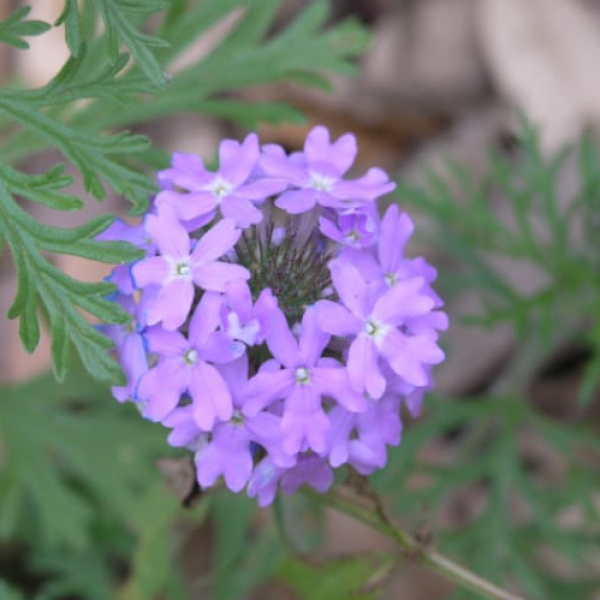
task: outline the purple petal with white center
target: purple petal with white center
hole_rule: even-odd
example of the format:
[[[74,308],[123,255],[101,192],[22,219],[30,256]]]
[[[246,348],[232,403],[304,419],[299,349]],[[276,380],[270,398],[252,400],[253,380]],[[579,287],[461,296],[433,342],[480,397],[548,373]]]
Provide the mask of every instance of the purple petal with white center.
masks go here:
[[[363,325],[362,321],[343,306],[328,300],[321,300],[316,303],[315,308],[317,314],[319,326],[328,333],[338,336],[346,336],[355,334],[359,332]]]
[[[223,219],[217,223],[200,238],[192,253],[192,262],[195,264],[212,261],[222,256],[232,249],[237,242],[242,232],[235,227],[235,223],[229,219]]]
[[[222,262],[214,261],[192,266],[192,276],[195,283],[206,290],[221,292],[225,291],[227,284],[237,279],[247,280],[250,276],[248,270],[240,265]]]
[[[193,415],[199,427],[206,431],[211,431],[216,420],[227,421],[232,417],[233,408],[231,395],[227,386],[221,375],[215,367],[200,360],[193,366],[193,372],[189,386],[189,391],[193,401]]]
[[[168,261],[163,257],[156,256],[143,259],[133,265],[131,269],[131,275],[133,279],[134,285],[137,289],[142,289],[150,285],[160,285],[169,278],[172,269]]]
[[[275,205],[289,214],[298,214],[306,212],[312,209],[316,204],[319,196],[319,192],[313,189],[307,189],[305,190],[295,190],[283,192],[275,201]]]
[[[357,338],[353,341],[349,349],[347,367],[350,380],[352,387],[358,392],[366,391],[372,398],[379,399],[383,394],[386,387],[386,381],[381,372],[378,363],[378,355],[374,342],[367,336],[363,334],[359,334]]]
[[[167,204],[162,204],[157,207],[157,215],[149,214],[146,219],[145,224],[148,232],[154,241],[161,255],[176,258],[185,257],[189,256],[190,242],[189,236],[184,227],[180,224],[175,209]]]
[[[219,174],[235,187],[242,185],[249,177],[257,163],[259,158],[259,151],[258,136],[253,133],[247,136],[242,144],[233,140],[223,140],[220,145],[219,150]]]
[[[254,416],[261,410],[276,400],[286,397],[293,388],[295,384],[295,380],[293,372],[288,369],[274,371],[261,371],[248,381],[245,391],[243,409],[244,414],[248,416]]]

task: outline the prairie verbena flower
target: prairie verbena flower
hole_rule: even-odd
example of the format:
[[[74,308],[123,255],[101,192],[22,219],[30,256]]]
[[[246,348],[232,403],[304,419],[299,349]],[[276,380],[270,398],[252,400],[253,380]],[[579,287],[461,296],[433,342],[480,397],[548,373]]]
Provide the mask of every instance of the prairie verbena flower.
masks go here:
[[[357,155],[356,138],[349,133],[332,142],[326,128],[318,125],[308,135],[302,152],[288,154],[278,145],[261,146],[253,133],[241,143],[227,139],[220,144],[218,171],[209,171],[197,155],[174,154],[171,167],[157,175],[161,189],[140,226],[114,225],[105,237],[130,241],[146,251],[146,256],[127,268],[117,267],[112,277],[119,289],[117,300],[132,318],[126,327],[107,327],[126,375],[126,386],[113,389],[117,399],[135,401],[144,416],[171,429],[169,444],[193,451],[200,487],[209,488],[221,480],[235,493],[244,490],[262,505],[270,504],[279,489],[289,494],[305,483],[324,493],[333,482],[333,469],[347,464],[365,475],[387,464],[387,446],[400,443],[402,404],[413,416],[419,413],[424,392],[433,387],[432,368],[445,357],[438,345],[438,332],[448,327],[441,300],[431,287],[437,272],[422,258],[406,257],[404,249],[413,231],[412,220],[393,204],[380,219],[375,201],[395,188],[385,172],[374,168],[358,179],[345,178]]]

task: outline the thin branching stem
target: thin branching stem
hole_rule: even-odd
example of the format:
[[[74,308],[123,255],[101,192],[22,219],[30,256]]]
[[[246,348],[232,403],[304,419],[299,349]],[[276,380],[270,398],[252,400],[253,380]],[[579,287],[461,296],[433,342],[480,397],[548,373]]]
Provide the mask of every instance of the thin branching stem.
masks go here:
[[[376,495],[370,494],[371,505],[367,506],[357,497],[352,497],[335,488],[327,494],[323,495],[307,490],[310,495],[324,503],[348,515],[382,533],[396,542],[400,547],[405,558],[415,561],[452,581],[456,584],[477,594],[482,598],[489,600],[524,600],[523,597],[502,588],[483,578],[440,553],[425,542],[404,531],[391,522],[386,515]]]

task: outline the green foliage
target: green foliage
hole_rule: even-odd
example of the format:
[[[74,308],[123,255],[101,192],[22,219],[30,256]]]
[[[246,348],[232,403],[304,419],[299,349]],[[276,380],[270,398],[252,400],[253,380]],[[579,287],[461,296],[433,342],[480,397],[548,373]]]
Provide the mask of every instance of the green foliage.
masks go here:
[[[539,369],[566,341],[586,343],[592,354],[578,388],[564,394],[564,406],[597,397],[600,374],[600,281],[598,277],[598,193],[600,189],[600,164],[596,142],[585,136],[577,146],[544,159],[534,130],[524,122],[517,150],[510,156],[490,153],[488,173],[475,183],[460,166],[450,163],[447,175],[429,172],[425,187],[400,185],[399,197],[429,217],[433,226],[431,238],[454,262],[442,275],[448,294],[472,291],[482,299],[482,313],[468,318],[472,325],[487,326],[504,321],[511,322],[519,339],[508,364],[488,391],[467,399],[429,398],[426,419],[406,431],[401,446],[393,451],[387,469],[373,477],[374,486],[402,518],[433,531],[436,545],[475,571],[502,585],[512,580],[529,599],[588,598],[600,579],[592,558],[600,540],[600,515],[591,498],[598,492],[600,444],[596,425],[590,422],[563,422],[544,414],[528,397],[529,385]],[[542,287],[527,296],[495,268],[498,257],[529,264],[543,274]],[[444,529],[434,519],[461,490],[479,498],[478,509],[452,528]],[[424,450],[432,440],[444,440],[448,461],[428,462]],[[561,465],[558,473],[547,473],[535,463],[528,442],[543,456],[553,456],[552,464]],[[564,174],[576,174],[577,186],[569,195]],[[405,493],[416,474],[426,483]],[[572,525],[564,523],[566,514],[580,515]],[[557,562],[572,574],[566,575],[555,567]],[[466,598],[464,591],[457,591],[456,598]],[[498,219],[497,209],[509,217]]]
[[[26,90],[11,86],[0,89],[0,133],[4,142],[0,164],[0,243],[9,245],[18,273],[19,290],[8,317],[20,319],[20,335],[26,350],[33,351],[39,342],[39,313],[48,320],[53,337],[52,350],[55,375],[60,381],[68,370],[72,346],[92,375],[102,381],[117,383],[122,375],[106,354],[111,343],[81,315],[80,309],[102,322],[121,323],[127,317],[117,306],[104,299],[114,288],[105,283],[82,283],[67,276],[54,267],[45,253],[72,254],[107,263],[124,263],[140,255],[124,244],[94,242],[94,237],[110,224],[110,219],[98,219],[70,231],[52,227],[34,219],[20,203],[21,198],[65,212],[82,208],[84,201],[67,191],[73,180],[59,164],[42,174],[27,173],[14,166],[23,158],[47,148],[54,148],[80,173],[86,192],[99,201],[110,191],[131,200],[133,214],[142,214],[156,188],[147,172],[165,164],[164,157],[151,148],[147,138],[129,133],[121,128],[186,112],[217,115],[251,127],[261,120],[275,122],[300,116],[282,103],[251,103],[222,95],[253,85],[291,78],[312,85],[326,85],[326,74],[332,71],[351,72],[350,59],[359,54],[366,42],[365,33],[357,24],[349,22],[325,30],[328,2],[312,2],[287,28],[271,35],[280,0],[206,0],[201,3],[157,0],[67,0],[56,24],[63,24],[71,56],[51,81],[40,89]],[[200,37],[225,18],[235,18],[233,29],[204,57],[196,60],[180,72],[172,73],[173,66]],[[26,48],[22,37],[41,34],[51,26],[43,22],[24,20],[30,10],[25,6],[0,25],[0,41]]]
[[[570,335],[581,335],[581,316],[588,315],[593,324],[583,333],[594,355],[581,391],[584,399],[589,401],[600,378],[600,336],[598,308],[600,293],[598,238],[600,213],[596,199],[600,190],[600,159],[595,141],[585,136],[576,148],[563,151],[548,159],[543,159],[536,130],[523,121],[517,150],[513,157],[490,151],[488,171],[481,182],[473,182],[463,167],[450,162],[447,174],[428,172],[424,187],[399,184],[398,198],[431,217],[434,227],[430,241],[454,260],[454,268],[443,270],[441,277],[449,292],[476,291],[484,301],[481,314],[471,316],[468,322],[488,327],[503,321],[510,321],[521,340],[526,340],[533,331],[539,332],[539,347],[552,351],[558,341]],[[507,277],[500,274],[497,267],[499,258],[530,265],[544,283],[528,295],[521,293]],[[579,186],[569,194],[563,181],[575,170]],[[502,210],[506,217],[500,219],[496,210]]]
[[[31,9],[27,5],[17,10],[9,17],[4,21],[0,23],[0,43],[8,44],[20,49],[25,49],[29,48],[29,44],[21,38],[40,35],[49,29],[51,26],[44,22],[36,20],[25,20]]]

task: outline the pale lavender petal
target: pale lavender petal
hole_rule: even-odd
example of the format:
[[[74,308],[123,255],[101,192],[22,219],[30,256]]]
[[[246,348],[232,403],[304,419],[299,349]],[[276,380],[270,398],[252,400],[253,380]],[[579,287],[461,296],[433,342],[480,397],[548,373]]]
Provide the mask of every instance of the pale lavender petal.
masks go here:
[[[158,422],[165,418],[178,404],[182,394],[187,387],[187,373],[183,361],[172,359],[167,359],[159,362],[157,366],[146,373],[141,379],[137,391],[137,396],[143,407],[143,416],[152,421]]]
[[[157,207],[157,214],[149,214],[146,219],[146,229],[154,241],[161,255],[177,258],[189,256],[190,242],[188,233],[178,220],[176,211],[173,207],[167,204],[162,204]]]
[[[236,313],[242,322],[246,322],[252,318],[252,297],[250,289],[246,281],[239,279],[240,280],[235,280],[227,284],[226,289],[227,302],[232,311]]]
[[[236,228],[235,223],[229,219],[223,219],[217,223],[201,237],[192,253],[192,263],[195,264],[212,261],[222,256],[232,249],[237,242],[241,234],[240,230]]]
[[[173,280],[162,287],[153,302],[148,308],[147,317],[149,326],[162,321],[163,328],[170,330],[174,330],[184,323],[188,316],[190,308],[192,304],[194,293],[194,284],[188,279],[179,278]]]
[[[316,126],[307,135],[304,145],[304,151],[307,161],[309,164],[317,162],[329,162],[332,151],[329,132],[324,126]]]
[[[276,371],[262,371],[249,380],[245,390],[244,397],[243,411],[246,416],[254,416],[266,406],[276,400],[286,397],[295,384],[294,373],[290,370],[284,369]]]
[[[421,293],[424,282],[423,278],[417,277],[412,279],[400,282],[396,284],[384,293],[376,302],[372,313],[372,317],[385,323],[394,324],[400,324],[405,317],[421,315],[428,313],[434,306],[433,300],[427,296]]]
[[[248,490],[247,492],[249,497],[257,497],[259,506],[264,507],[272,503],[276,495],[280,477],[285,470],[274,465],[270,457],[264,457],[256,466],[248,484]]]
[[[348,133],[340,137],[333,145],[332,150],[329,156],[329,160],[334,163],[340,174],[341,175],[348,171],[354,162],[358,152],[356,138],[353,134]]]
[[[330,397],[335,399],[348,410],[352,412],[359,412],[365,410],[366,406],[366,402],[363,395],[352,388],[347,370],[343,368],[318,367],[311,369],[311,382],[320,392],[324,396]]]
[[[228,363],[237,359],[245,353],[246,347],[244,343],[238,341],[232,340],[230,336],[223,332],[219,331],[211,334],[204,340],[201,350],[201,355],[204,360],[217,364]]]
[[[193,266],[192,276],[195,283],[202,288],[211,291],[224,292],[228,283],[237,279],[247,280],[250,276],[248,270],[240,265],[215,261],[213,261]]]
[[[330,427],[328,437],[328,455],[331,466],[338,467],[347,462],[349,453],[349,445],[350,437],[355,425],[356,419],[355,414],[349,412],[340,406],[335,406],[329,413]]]
[[[308,307],[305,312],[302,322],[302,330],[299,341],[299,357],[305,366],[314,364],[320,357],[324,349],[330,341],[330,335],[322,330],[319,326],[317,320],[317,312],[314,307]]]
[[[149,351],[167,357],[182,357],[190,347],[189,343],[182,334],[176,331],[168,331],[160,326],[156,326],[147,329],[144,335],[147,341]]]
[[[371,339],[365,335],[360,334],[351,344],[348,355],[348,372],[352,386],[357,392],[367,391],[370,396],[376,399],[382,396],[386,387],[386,381],[381,372],[378,365],[378,357],[375,345]]]
[[[171,271],[171,267],[168,261],[163,257],[149,257],[134,264],[131,269],[131,273],[135,288],[142,289],[150,285],[159,285],[169,278]]]
[[[381,347],[381,351],[388,361],[393,370],[410,384],[416,386],[428,385],[429,379],[425,365],[437,364],[444,359],[444,354],[434,341],[425,336],[406,336],[394,329],[385,336]]]
[[[405,246],[413,232],[414,226],[412,221],[408,214],[404,213],[399,215],[398,205],[392,204],[388,209],[381,223],[380,241],[378,247],[378,254],[382,269],[387,273],[396,271],[401,260],[402,260]]]
[[[236,195],[246,198],[259,201],[279,193],[285,189],[288,185],[286,179],[276,178],[263,178],[244,185],[236,189]]]
[[[246,228],[252,224],[256,224],[261,221],[263,216],[262,212],[258,209],[248,200],[233,194],[222,199],[221,204],[221,213],[223,217],[231,219],[239,228]]]
[[[156,198],[156,202],[158,206],[166,204],[174,208],[179,218],[184,221],[190,221],[210,213],[218,206],[218,199],[213,193],[205,191],[192,192],[187,194],[182,194],[178,192],[169,190],[159,192]]]
[[[345,307],[331,301],[323,300],[316,303],[315,308],[317,314],[319,326],[325,331],[333,335],[340,336],[346,336],[355,334],[361,330],[363,323],[360,319],[348,311]]]
[[[327,446],[327,436],[329,428],[329,421],[321,406],[320,395],[311,385],[297,385],[286,401],[286,408],[281,423],[281,427],[284,437],[282,445],[285,452],[289,454],[295,454],[304,448],[305,444],[316,453],[324,453]]]
[[[232,184],[236,187],[241,185],[247,180],[258,161],[259,157],[259,151],[258,136],[253,133],[247,136],[242,144],[232,140],[223,140],[220,145],[219,150],[219,174],[228,182]]]
[[[220,310],[223,302],[223,298],[219,293],[213,292],[204,292],[191,320],[189,330],[189,341],[196,347],[200,347],[209,335],[217,329],[220,319]]]
[[[189,385],[189,391],[193,401],[193,411],[194,417],[199,427],[207,431],[211,430],[216,420],[227,421],[232,417],[233,408],[231,395],[223,378],[215,367],[200,360],[192,368],[192,375]]]
[[[259,167],[267,174],[277,178],[283,178],[292,184],[298,187],[305,187],[310,185],[310,178],[305,169],[295,165],[284,156],[263,153],[259,162]]]
[[[341,300],[352,313],[364,321],[368,315],[368,291],[366,283],[358,271],[353,267],[346,263],[336,261],[330,265],[333,285]]]
[[[287,367],[292,368],[298,366],[301,360],[297,342],[288,325],[285,317],[282,311],[278,309],[274,314],[272,318],[270,331],[266,341],[270,351],[275,358],[282,364]]]
[[[293,494],[301,485],[306,483],[321,493],[325,493],[329,488],[333,482],[333,472],[324,458],[313,455],[308,455],[301,458],[295,468],[285,472],[281,477],[281,487],[283,492],[287,494]]]
[[[319,192],[313,189],[309,189],[305,190],[298,190],[286,191],[279,196],[275,202],[275,205],[290,214],[299,214],[311,210],[317,202]]]

